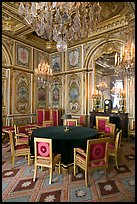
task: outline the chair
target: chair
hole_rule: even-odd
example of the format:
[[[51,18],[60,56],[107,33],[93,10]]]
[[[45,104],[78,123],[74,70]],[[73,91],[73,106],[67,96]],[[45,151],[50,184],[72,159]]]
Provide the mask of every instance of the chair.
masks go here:
[[[10,143],[11,151],[11,155],[12,165],[14,168],[15,157],[20,156],[26,156],[24,157],[28,156],[28,167],[30,164],[30,147],[26,144],[15,145],[14,131],[9,131]]]
[[[65,119],[65,122],[64,122],[66,126],[77,126],[77,119]]]
[[[105,129],[103,133],[102,131],[101,137],[110,137],[113,143],[115,138],[116,125],[112,123],[106,123],[105,125]]]
[[[80,115],[79,120],[79,124],[77,125],[84,126],[85,126],[85,115]]]
[[[96,129],[98,130],[99,134],[105,131],[105,127],[106,123],[110,122],[109,121],[109,116],[96,116]]]
[[[47,121],[43,121],[43,126],[46,127],[53,126],[53,121],[51,120],[45,120]]]
[[[122,134],[122,130],[121,130],[117,133],[114,144],[109,143],[108,148],[108,156],[113,156],[115,159],[116,168],[118,169],[118,152],[120,148],[121,144]]]
[[[33,181],[35,181],[37,173],[37,166],[46,167],[50,169],[50,173],[49,184],[53,183],[52,182],[53,169],[54,169],[56,164],[59,164],[59,173],[60,175],[61,159],[61,154],[53,154],[52,151],[52,139],[44,138],[38,138],[34,137],[34,150],[35,154],[34,171],[34,176]]]
[[[85,183],[87,187],[88,185],[88,175],[90,171],[95,170],[102,169],[106,169],[106,177],[107,177],[108,159],[107,151],[109,140],[110,142],[109,138],[101,138],[97,139],[93,139],[87,140],[87,146],[86,151],[80,148],[74,148],[74,176],[76,176],[76,165],[85,171]]]
[[[135,137],[135,120],[132,120],[130,124],[129,131],[128,130],[129,138],[130,140],[131,136]]]
[[[29,135],[28,135],[24,133],[18,133],[17,131],[17,127],[14,123],[15,140],[15,145],[23,144],[27,144],[28,146],[29,142]]]

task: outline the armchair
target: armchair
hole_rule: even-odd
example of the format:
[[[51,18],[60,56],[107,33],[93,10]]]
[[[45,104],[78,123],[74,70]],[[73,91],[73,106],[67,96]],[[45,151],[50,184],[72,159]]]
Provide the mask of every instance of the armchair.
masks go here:
[[[108,160],[108,156],[107,152],[108,148],[109,138],[98,138],[100,139],[95,139],[87,140],[87,146],[86,151],[80,148],[74,148],[74,176],[76,176],[76,168],[77,166],[84,170],[85,174],[85,183],[87,187],[88,185],[88,178],[89,172],[94,170],[101,169],[106,169],[106,178],[107,176]]]
[[[34,137],[34,150],[35,154],[34,171],[34,176],[33,181],[35,181],[37,173],[37,167],[39,166],[49,168],[50,172],[49,184],[53,183],[52,182],[52,178],[53,170],[54,169],[56,164],[60,165],[59,166],[59,175],[60,173],[61,158],[61,154],[53,154],[52,149],[52,139],[44,138],[38,138]]]

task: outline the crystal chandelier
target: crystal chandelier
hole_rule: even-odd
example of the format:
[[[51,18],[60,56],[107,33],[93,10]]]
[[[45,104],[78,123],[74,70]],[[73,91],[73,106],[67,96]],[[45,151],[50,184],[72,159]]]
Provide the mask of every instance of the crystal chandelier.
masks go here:
[[[34,74],[40,84],[41,83],[46,84],[46,82],[50,82],[52,78],[53,74],[52,73],[52,69],[51,69],[49,64],[43,60],[38,64],[38,68],[36,68]]]
[[[128,28],[128,29],[125,34],[126,34],[126,38],[127,40],[126,45],[123,45],[120,49],[120,53],[118,54],[117,52],[115,55],[115,71],[116,75],[122,78],[127,77],[128,81],[129,80],[134,76],[135,76],[135,51],[134,34],[134,30],[130,28]]]
[[[90,32],[90,35],[93,31],[95,27],[100,21],[101,6],[100,6],[99,2],[20,2],[20,7],[19,5],[18,13],[23,16],[26,21],[37,34],[39,37],[43,38],[52,42],[53,41],[57,42],[57,50],[60,52],[65,52],[67,49],[67,43],[71,43],[87,37]]]

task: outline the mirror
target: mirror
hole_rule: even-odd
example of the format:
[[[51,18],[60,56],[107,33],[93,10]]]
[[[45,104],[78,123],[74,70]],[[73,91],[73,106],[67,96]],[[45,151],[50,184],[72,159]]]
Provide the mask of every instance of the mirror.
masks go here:
[[[121,112],[123,111],[124,113],[125,102],[121,94],[119,93],[124,94],[124,80],[117,76],[116,77],[115,66],[115,57],[116,51],[112,51],[110,52],[105,52],[95,60],[95,89],[97,90],[101,97],[100,103],[100,107],[98,108],[104,108],[104,102],[106,99],[110,99],[112,102],[112,109],[115,109]]]

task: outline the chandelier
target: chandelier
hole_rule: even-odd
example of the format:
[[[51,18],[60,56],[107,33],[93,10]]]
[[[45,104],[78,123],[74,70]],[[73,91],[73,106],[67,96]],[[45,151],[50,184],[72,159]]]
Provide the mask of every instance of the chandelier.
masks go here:
[[[127,41],[125,46],[124,44],[120,49],[120,53],[118,54],[117,52],[115,55],[115,71],[116,75],[122,78],[127,77],[128,80],[131,80],[132,77],[135,76],[135,51],[134,34],[134,30],[132,28],[128,28],[128,29],[125,34],[126,34],[126,37]]]
[[[95,90],[92,95],[92,99],[101,99],[101,95],[100,95],[99,91]]]
[[[49,64],[43,60],[38,64],[38,68],[36,68],[34,74],[40,84],[41,83],[46,84],[46,82],[50,82],[52,78],[53,74],[52,73],[52,69],[51,69]]]
[[[107,85],[103,80],[102,82],[101,82],[97,85],[96,86],[99,91],[101,91],[102,95],[103,94],[105,90],[106,90],[108,86]]]
[[[78,41],[89,36],[87,35],[92,33],[95,27],[100,21],[101,6],[100,6],[99,2],[20,2],[20,7],[19,5],[18,13],[23,16],[26,21],[37,34],[39,37],[43,38],[52,42],[54,41],[58,43],[57,44],[56,46],[58,51],[61,52],[65,52],[67,49],[67,43],[73,43],[74,41]]]

